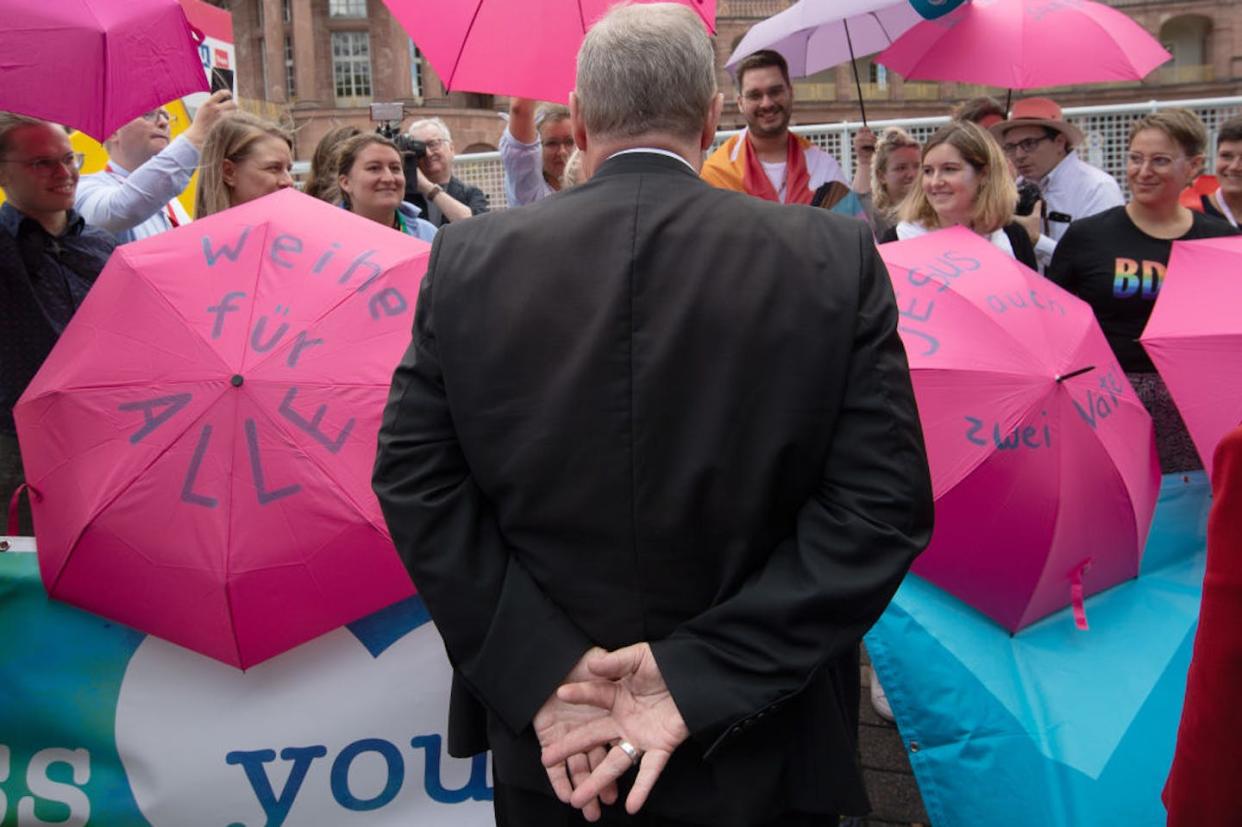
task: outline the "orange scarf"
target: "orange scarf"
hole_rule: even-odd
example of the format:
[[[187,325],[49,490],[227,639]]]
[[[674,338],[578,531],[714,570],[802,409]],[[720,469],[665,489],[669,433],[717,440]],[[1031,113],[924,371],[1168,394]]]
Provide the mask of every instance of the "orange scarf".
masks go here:
[[[710,156],[704,164],[701,175],[704,180],[716,187],[743,192],[778,203],[780,198],[767,175],[750,141],[748,131],[730,138]],[[804,150],[812,146],[810,141],[789,132],[785,182],[786,204],[810,204],[813,198]]]

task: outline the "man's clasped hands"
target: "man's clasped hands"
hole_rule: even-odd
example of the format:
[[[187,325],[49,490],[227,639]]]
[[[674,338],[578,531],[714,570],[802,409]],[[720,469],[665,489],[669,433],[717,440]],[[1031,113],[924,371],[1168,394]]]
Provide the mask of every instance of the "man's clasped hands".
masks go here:
[[[656,663],[649,644],[640,643],[610,652],[597,647],[587,651],[532,720],[542,751],[542,760],[558,799],[580,810],[589,822],[601,817],[601,804],[613,805],[618,798],[617,780],[635,764],[639,769],[624,807],[632,815],[642,807],[673,752],[690,734]]]

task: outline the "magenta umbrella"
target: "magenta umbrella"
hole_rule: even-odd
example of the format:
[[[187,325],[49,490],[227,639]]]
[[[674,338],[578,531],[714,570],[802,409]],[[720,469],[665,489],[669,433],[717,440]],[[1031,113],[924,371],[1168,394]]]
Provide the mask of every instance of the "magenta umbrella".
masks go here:
[[[936,525],[930,547],[916,560],[913,570],[1014,632],[1070,604],[1081,608],[1083,598],[1136,576],[1158,493],[1159,473],[1151,420],[1120,368],[1088,305],[1025,267],[970,230],[955,228],[879,247],[894,284],[899,312],[899,331],[907,351],[926,442],[936,504]]]
[[[1224,435],[1242,423],[1242,304],[1242,280],[1237,276],[1242,265],[1242,236],[1174,242],[1166,273],[1149,320],[1140,340],[1167,385],[1209,475],[1212,471],[1215,449]]]
[[[565,103],[575,84],[576,56],[585,33],[617,0],[451,0],[383,0],[437,72],[447,89],[516,96]],[[716,0],[678,0],[698,12],[706,27],[714,33]]]
[[[409,343],[415,302],[430,250],[426,243],[289,188],[118,249],[14,410],[32,502],[41,574],[50,595],[243,669],[409,596],[414,590],[395,550],[370,482],[379,425],[394,369]]]
[[[908,79],[964,82],[1013,89],[1140,79],[1172,57],[1154,37],[1124,13],[1092,0],[972,0],[942,18],[917,23],[875,59]]]
[[[127,122],[148,111],[190,93],[209,90],[193,30],[177,0],[0,0],[0,78],[0,109],[72,126],[101,142]]]

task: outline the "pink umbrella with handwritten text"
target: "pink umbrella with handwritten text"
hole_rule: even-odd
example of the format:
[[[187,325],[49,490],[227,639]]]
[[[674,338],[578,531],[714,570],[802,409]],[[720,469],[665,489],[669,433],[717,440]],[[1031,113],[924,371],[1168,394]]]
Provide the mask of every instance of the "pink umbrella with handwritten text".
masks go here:
[[[41,573],[50,595],[243,669],[414,593],[396,553],[369,484],[378,430],[393,371],[408,343],[418,286],[426,267],[430,245],[293,190],[286,190],[118,249],[43,366],[14,409],[32,501]]]
[[[1158,492],[1159,474],[1151,421],[1120,368],[1088,305],[1046,280],[970,230],[954,228],[879,247],[896,290],[900,333],[907,350],[927,446],[936,500],[936,527],[930,547],[916,560],[913,570],[1014,631],[1070,604],[1081,610],[1084,597],[1136,576]]]

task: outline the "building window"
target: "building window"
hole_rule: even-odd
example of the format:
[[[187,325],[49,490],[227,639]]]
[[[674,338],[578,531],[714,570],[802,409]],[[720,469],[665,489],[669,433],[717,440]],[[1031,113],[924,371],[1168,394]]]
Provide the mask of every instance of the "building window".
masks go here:
[[[329,0],[329,16],[335,18],[365,18],[367,13],[366,6],[366,0]]]
[[[284,39],[284,53],[285,75],[287,95],[287,99],[291,101],[296,98],[296,82],[294,66],[294,57],[292,39],[290,36],[286,35]]]
[[[290,24],[292,20],[291,9],[291,0],[282,0],[282,15],[283,23]]]
[[[261,0],[256,4],[257,14],[257,30],[262,31],[265,27],[265,13],[264,8],[265,4]]]
[[[886,89],[888,86],[887,69],[882,65],[872,62],[868,68],[868,82],[875,84],[878,89]]]
[[[369,53],[369,36],[367,32],[350,31],[346,32],[333,32],[331,36],[335,95],[338,99],[368,97],[372,94],[371,75],[371,67]]]
[[[412,96],[419,98],[423,97],[421,73],[421,65],[422,61],[421,54],[412,39],[409,46],[410,54],[411,82]]]

